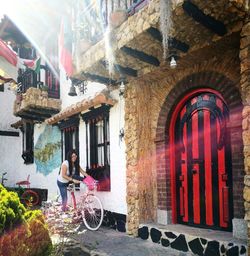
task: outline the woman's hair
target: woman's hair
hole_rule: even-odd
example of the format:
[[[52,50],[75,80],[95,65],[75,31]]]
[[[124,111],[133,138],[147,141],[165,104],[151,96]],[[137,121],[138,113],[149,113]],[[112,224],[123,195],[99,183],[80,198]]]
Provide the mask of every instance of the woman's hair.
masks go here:
[[[75,149],[71,149],[73,150],[68,151],[67,155],[66,160],[68,160],[69,164],[69,174],[72,175],[73,168],[72,167],[72,154],[76,154],[78,156],[77,152]],[[79,160],[77,156],[77,158],[75,162],[74,161],[75,170],[75,174],[78,175],[79,175]]]

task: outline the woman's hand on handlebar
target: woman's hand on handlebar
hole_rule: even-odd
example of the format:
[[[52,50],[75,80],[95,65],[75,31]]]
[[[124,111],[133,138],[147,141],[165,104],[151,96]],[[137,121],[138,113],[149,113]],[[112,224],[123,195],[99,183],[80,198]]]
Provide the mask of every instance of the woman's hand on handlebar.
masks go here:
[[[72,182],[76,184],[80,184],[82,182],[78,181],[80,180],[72,179]]]

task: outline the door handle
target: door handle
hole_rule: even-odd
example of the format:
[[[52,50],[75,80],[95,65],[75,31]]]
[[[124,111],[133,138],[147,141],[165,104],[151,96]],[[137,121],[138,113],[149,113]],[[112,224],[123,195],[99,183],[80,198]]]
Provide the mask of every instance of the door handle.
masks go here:
[[[193,169],[192,168],[192,173],[195,174],[197,174],[197,170]]]

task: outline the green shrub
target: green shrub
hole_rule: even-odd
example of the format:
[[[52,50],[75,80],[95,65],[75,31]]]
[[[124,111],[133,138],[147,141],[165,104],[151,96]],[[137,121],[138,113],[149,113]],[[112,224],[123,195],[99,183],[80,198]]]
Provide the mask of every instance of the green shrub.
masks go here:
[[[24,214],[26,211],[25,207],[22,205],[17,194],[14,192],[8,192],[0,183],[0,235],[5,231],[9,231],[7,230],[12,229],[24,221]]]
[[[25,218],[29,227],[30,234],[26,240],[26,244],[30,249],[29,255],[48,255],[49,251],[52,249],[52,245],[47,226],[45,222],[44,217],[40,210],[35,210],[37,211],[27,211],[25,214]]]
[[[21,203],[16,193],[8,191],[0,185],[0,255],[17,256],[31,256],[48,255],[52,247],[51,241],[47,227],[45,223],[44,217],[40,210],[31,211],[26,209]]]

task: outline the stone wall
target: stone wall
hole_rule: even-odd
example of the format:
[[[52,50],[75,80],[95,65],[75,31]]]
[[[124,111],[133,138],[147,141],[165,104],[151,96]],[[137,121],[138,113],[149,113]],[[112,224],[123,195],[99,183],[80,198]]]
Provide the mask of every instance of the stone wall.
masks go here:
[[[30,87],[26,92],[22,94],[17,96],[21,96],[20,100],[18,97],[17,97],[14,104],[14,111],[13,111],[16,116],[21,111],[23,111],[29,109],[30,107],[34,107],[38,108],[59,110],[61,109],[61,100],[57,99],[49,98],[48,96],[48,92],[46,91],[42,91],[39,89]]]
[[[245,218],[248,222],[248,247],[250,244],[250,238],[249,240],[250,232],[250,19],[246,19],[246,21],[243,27],[241,34],[242,39],[241,40],[240,48],[241,70],[241,81],[240,81],[242,93],[242,98],[244,106],[242,114],[243,122],[242,120],[243,137],[244,153],[245,173],[245,177],[244,181],[245,185],[244,189],[245,211]]]
[[[169,72],[163,79],[151,83],[142,79],[129,84],[126,91],[125,98],[125,137],[127,148],[127,193],[128,215],[128,233],[137,235],[138,224],[143,222],[156,221],[156,213],[157,209],[171,209],[171,200],[170,181],[169,169],[166,165],[168,159],[165,158],[167,149],[165,143],[169,134],[165,132],[167,120],[167,115],[172,107],[185,92],[194,86],[198,87],[203,85],[223,91],[224,95],[228,100],[228,105],[241,105],[241,100],[239,94],[236,89],[239,85],[239,75],[240,77],[238,51],[228,51],[216,57],[186,69],[178,70],[178,67],[173,73]],[[238,154],[242,149],[241,129],[240,125],[235,123],[241,123],[241,116],[237,115],[231,115],[237,117],[231,123],[235,131],[238,138],[236,140],[239,146],[235,148],[234,170],[237,175],[234,178],[238,189],[235,195],[239,205],[235,204],[235,214],[242,219],[244,212],[242,198],[242,191],[243,177],[242,173],[243,165],[243,157]],[[180,87],[175,86],[182,80],[185,80],[184,85]],[[232,83],[232,88],[227,87],[228,82]],[[203,83],[204,81],[209,82],[209,84]],[[185,88],[185,83],[188,84]]]

